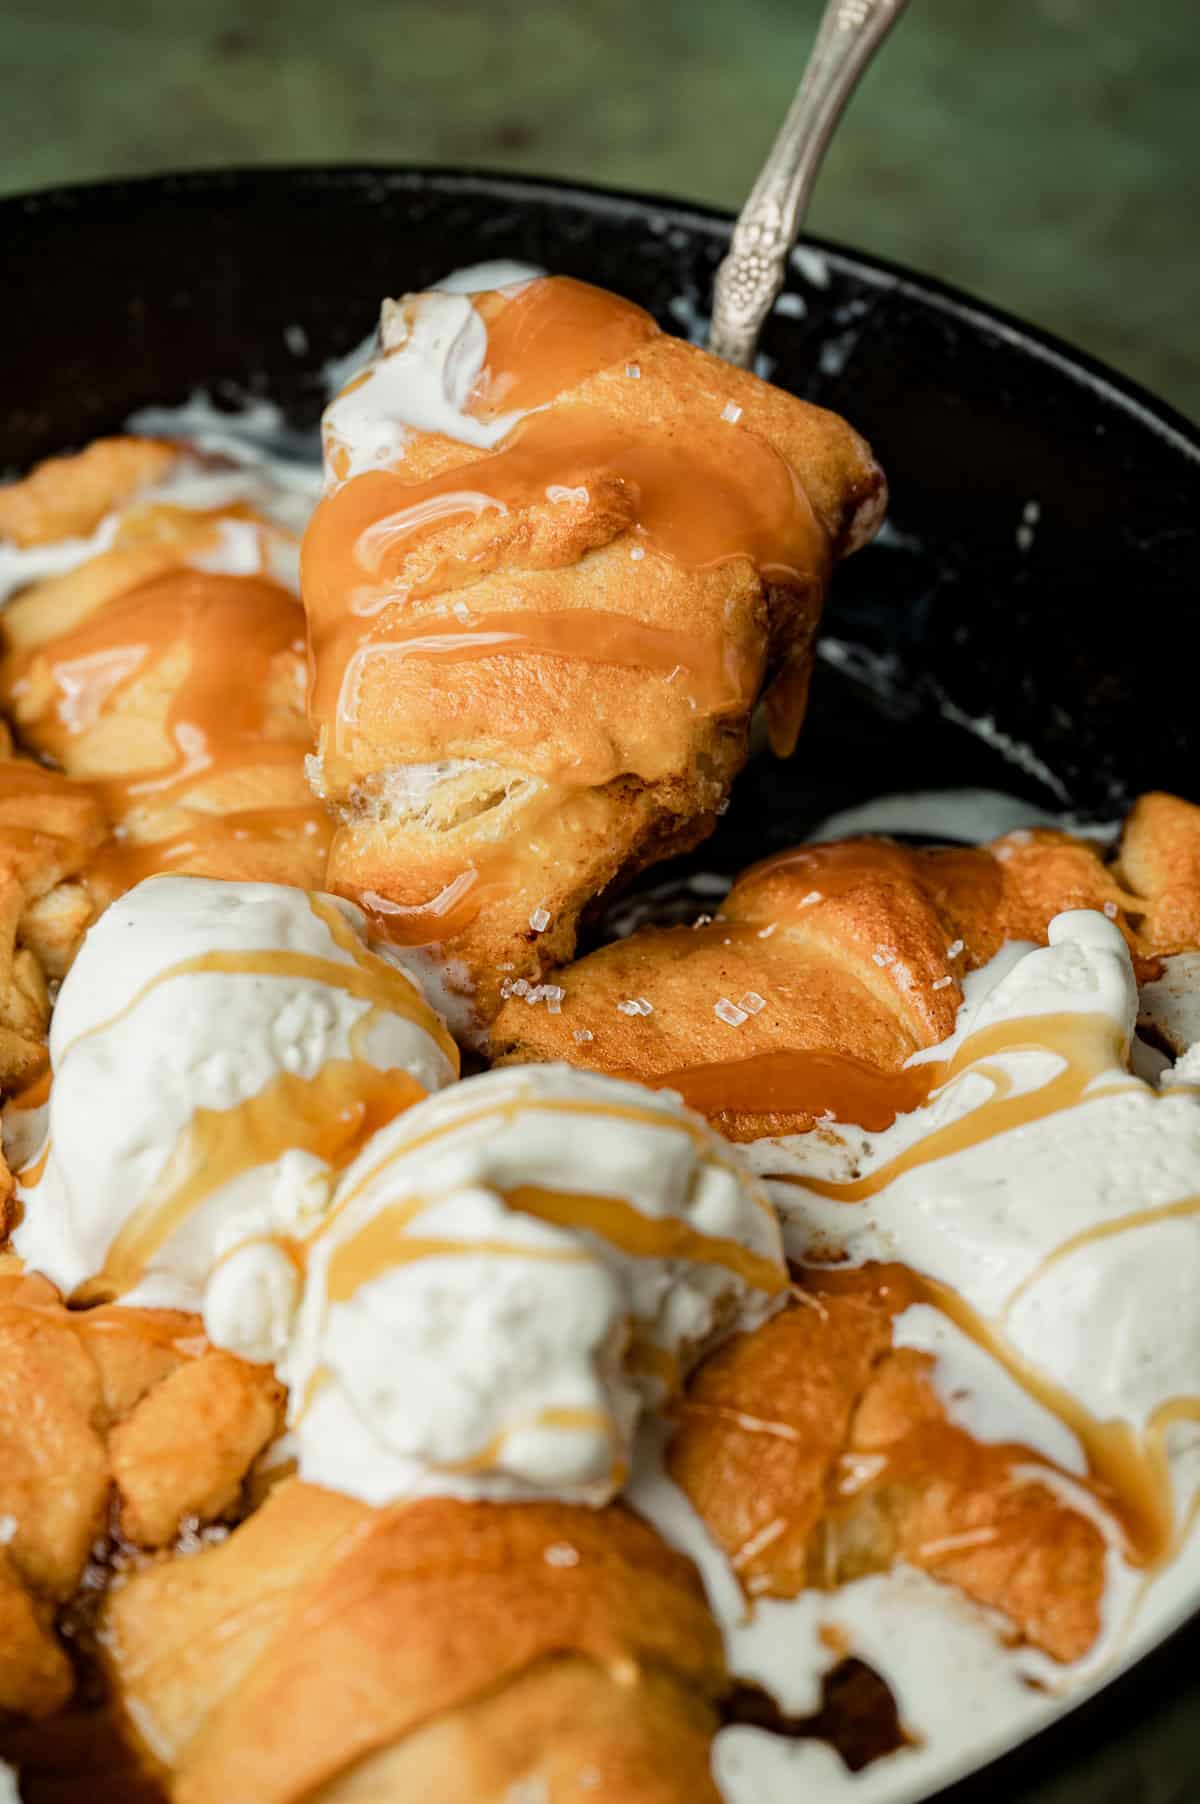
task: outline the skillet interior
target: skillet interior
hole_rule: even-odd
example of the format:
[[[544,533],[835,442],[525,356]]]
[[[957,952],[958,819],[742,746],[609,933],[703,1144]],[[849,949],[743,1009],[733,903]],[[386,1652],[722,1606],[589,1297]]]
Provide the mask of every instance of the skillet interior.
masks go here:
[[[980,785],[1107,820],[1141,787],[1167,786],[1200,800],[1200,739],[1189,664],[1200,578],[1200,437],[1168,409],[1066,348],[934,284],[827,245],[808,244],[796,256],[786,299],[764,333],[765,374],[849,416],[872,440],[893,482],[890,529],[840,575],[802,750],[793,767],[759,759],[742,780],[719,833],[695,862],[728,872],[797,836],[829,811],[901,789]],[[257,394],[278,401],[294,426],[313,425],[323,398],[322,367],[369,332],[381,295],[424,286],[454,266],[486,257],[525,258],[630,294],[676,330],[696,329],[728,229],[722,216],[676,204],[560,185],[447,171],[302,169],[195,175],[64,190],[0,203],[7,278],[0,292],[3,384],[0,469],[11,469],[115,427],[138,405],[183,401],[198,388],[231,405]],[[941,1798],[971,1804],[990,1797],[1051,1804],[1148,1798],[1174,1799],[1200,1740],[1200,1614],[1117,1685]]]

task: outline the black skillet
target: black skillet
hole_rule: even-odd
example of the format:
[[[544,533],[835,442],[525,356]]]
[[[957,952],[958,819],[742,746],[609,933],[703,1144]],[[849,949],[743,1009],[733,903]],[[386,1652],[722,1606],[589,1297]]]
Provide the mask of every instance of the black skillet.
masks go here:
[[[702,864],[731,872],[841,807],[899,790],[976,784],[1097,819],[1111,819],[1138,790],[1162,785],[1200,799],[1195,659],[1200,572],[1200,435],[1168,408],[1077,353],[960,295],[871,259],[810,242],[797,254],[784,301],[762,335],[766,373],[783,385],[846,414],[872,441],[892,480],[891,529],[840,573],[802,749],[792,764],[755,761]],[[197,387],[232,406],[250,394],[273,397],[298,426],[315,422],[323,392],[321,367],[368,333],[382,295],[425,286],[457,264],[513,256],[622,291],[680,331],[702,319],[729,222],[698,207],[536,181],[438,170],[300,169],[192,175],[61,190],[0,202],[0,472],[116,428],[136,406],[185,400]],[[940,1804],[1191,1804],[1200,1792],[1200,1614],[1106,1692],[938,1798]]]

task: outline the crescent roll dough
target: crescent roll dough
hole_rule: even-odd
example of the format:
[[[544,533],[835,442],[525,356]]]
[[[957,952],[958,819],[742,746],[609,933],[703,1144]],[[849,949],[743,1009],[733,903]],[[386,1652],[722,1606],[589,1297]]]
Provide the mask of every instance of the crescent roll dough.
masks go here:
[[[576,1065],[675,1089],[733,1139],[805,1132],[826,1107],[837,1105],[838,1118],[876,1129],[922,1100],[920,1070],[909,1093],[901,1068],[914,1052],[941,1043],[954,1029],[963,975],[987,962],[1007,940],[1045,942],[1047,923],[1061,910],[1087,908],[1108,912],[1122,927],[1142,978],[1152,975],[1159,958],[1200,944],[1200,808],[1167,795],[1149,794],[1131,809],[1116,859],[1108,863],[1096,843],[1051,830],[1017,831],[982,848],[915,851],[878,839],[798,847],[743,872],[713,920],[693,927],[643,928],[556,973],[557,1005],[553,1014],[526,990],[507,999],[491,1029],[491,1050],[498,1063],[564,1059]]]
[[[429,945],[484,1020],[496,1011],[505,982],[537,976],[572,954],[580,912],[614,882],[705,837],[746,757],[750,714],[766,686],[778,747],[792,750],[831,563],[870,535],[883,507],[883,478],[863,441],[841,420],[661,332],[642,310],[574,281],[546,279],[483,297],[424,295],[385,309],[383,357],[342,401],[402,374],[431,309],[457,308],[464,342],[486,330],[486,362],[463,413],[440,429],[410,430],[393,421],[394,454],[362,470],[337,429],[343,402],[327,413],[327,492],[305,535],[302,580],[313,654],[311,702],[321,789],[341,818],[330,861],[331,885],[375,908],[397,940]],[[487,446],[489,422],[512,427]]]
[[[72,566],[28,584],[4,611],[0,699],[23,745],[92,787],[114,830],[112,843],[92,860],[93,889],[103,902],[158,869],[320,887],[329,835],[326,816],[309,792],[303,766],[310,742],[304,707],[304,613],[293,595],[267,568],[287,535],[242,502],[207,508],[181,506],[141,491],[171,475],[181,453],[157,440],[99,440],[77,456],[50,460],[0,493],[0,536],[28,550],[109,527],[102,546]],[[260,568],[253,574],[224,574],[228,535],[238,533],[242,552],[257,543]]]
[[[716,1700],[726,1685],[720,1636],[692,1566],[628,1511],[549,1504],[468,1504],[442,1499],[378,1509],[287,1479],[225,1543],[153,1566],[110,1594],[102,1632],[115,1699],[147,1754],[158,1761],[175,1804],[224,1804],[242,1798],[261,1804],[404,1804],[422,1798],[493,1804],[526,1795],[557,1804],[593,1796],[618,1804],[719,1804],[708,1766]]]

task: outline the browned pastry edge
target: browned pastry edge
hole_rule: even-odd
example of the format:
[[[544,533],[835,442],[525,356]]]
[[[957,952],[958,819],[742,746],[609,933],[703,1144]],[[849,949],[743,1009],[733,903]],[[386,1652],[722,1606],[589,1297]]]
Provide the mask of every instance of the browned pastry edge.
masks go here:
[[[720,1636],[692,1566],[619,1505],[598,1511],[558,1504],[468,1504],[442,1499],[376,1509],[289,1479],[226,1542],[187,1559],[168,1558],[113,1590],[107,1606],[103,1636],[115,1695],[132,1723],[172,1767],[176,1804],[222,1804],[235,1793],[263,1804],[312,1804],[379,1796],[496,1798],[495,1784],[543,1783],[554,1804],[574,1797],[584,1771],[611,1772],[613,1804],[664,1804],[681,1796],[716,1801],[707,1766],[717,1700],[726,1684]],[[657,1740],[673,1748],[673,1770],[664,1774],[650,1756]]]
[[[172,1543],[184,1525],[217,1520],[236,1507],[249,1466],[278,1429],[283,1391],[268,1368],[250,1366],[208,1345],[197,1318],[176,1312],[113,1307],[69,1312],[53,1286],[40,1277],[0,1270],[0,1516],[12,1524],[0,1555],[0,1610],[13,1638],[0,1637],[0,1710],[38,1715],[62,1705],[73,1687],[72,1670],[53,1633],[57,1610],[73,1599],[96,1546],[112,1531],[124,1546],[155,1548]]]
[[[891,1318],[904,1304],[904,1290],[887,1268],[865,1268],[845,1289],[811,1272],[792,1307],[757,1331],[729,1342],[700,1367],[681,1405],[668,1465],[751,1595],[793,1596],[806,1587],[830,1589],[904,1560],[1008,1616],[1016,1634],[1062,1662],[1082,1657],[1099,1634],[1108,1549],[1098,1526],[1030,1473],[1054,1468],[1028,1449],[981,1443],[950,1422],[933,1386],[929,1356],[892,1345]]]
[[[1200,807],[1158,792],[1141,798],[1131,810],[1115,860],[1107,862],[1094,843],[1051,830],[1012,833],[977,851],[913,852],[885,841],[853,841],[799,848],[742,873],[714,921],[691,928],[644,928],[553,974],[561,993],[552,1014],[539,996],[509,995],[490,1032],[491,1056],[499,1064],[555,1059],[653,1084],[674,1078],[686,1097],[698,1067],[713,1066],[710,1103],[696,1102],[731,1139],[748,1139],[809,1130],[815,1111],[771,1099],[761,1061],[777,1054],[830,1054],[893,1075],[915,1051],[941,1043],[953,1029],[964,974],[988,961],[1007,940],[1043,942],[1052,916],[1073,907],[1103,910],[1121,926],[1142,979],[1154,973],[1162,957],[1200,944]]]

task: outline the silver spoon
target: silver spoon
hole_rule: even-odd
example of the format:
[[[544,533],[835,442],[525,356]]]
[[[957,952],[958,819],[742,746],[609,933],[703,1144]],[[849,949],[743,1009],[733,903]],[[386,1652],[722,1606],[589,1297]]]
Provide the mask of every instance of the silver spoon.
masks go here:
[[[761,326],[782,286],[789,254],[799,230],[828,144],[861,74],[904,8],[907,0],[829,0],[801,85],[733,230],[731,248],[716,273],[709,350],[741,368],[751,367]]]

